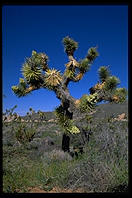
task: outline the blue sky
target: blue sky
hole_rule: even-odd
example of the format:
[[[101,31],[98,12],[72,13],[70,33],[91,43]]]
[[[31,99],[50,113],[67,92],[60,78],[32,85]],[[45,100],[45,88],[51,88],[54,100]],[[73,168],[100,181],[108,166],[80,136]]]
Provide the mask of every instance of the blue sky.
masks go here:
[[[78,60],[85,57],[89,48],[92,47],[98,46],[98,51],[100,55],[95,61],[91,67],[90,71],[84,76],[82,80],[77,83],[70,83],[69,88],[71,95],[76,98],[80,98],[84,94],[88,94],[90,87],[97,83],[98,77],[97,71],[100,66],[109,65],[112,74],[120,78],[121,84],[118,86],[128,88],[128,5],[113,6],[109,5],[105,6],[85,6],[65,6],[21,6],[3,6],[2,11],[2,78],[3,94],[7,95],[3,100],[3,110],[11,108],[15,105],[19,106],[14,111],[24,116],[31,106],[36,111],[40,110],[45,111],[53,111],[60,103],[53,92],[45,89],[35,90],[32,94],[22,98],[18,98],[12,93],[11,86],[18,84],[20,76],[22,78],[21,69],[22,65],[26,57],[30,57],[33,49],[39,52],[44,52],[48,55],[50,68],[55,68],[63,72],[65,68],[64,64],[68,62],[67,56],[62,43],[63,38],[68,35],[80,44],[74,55]]]

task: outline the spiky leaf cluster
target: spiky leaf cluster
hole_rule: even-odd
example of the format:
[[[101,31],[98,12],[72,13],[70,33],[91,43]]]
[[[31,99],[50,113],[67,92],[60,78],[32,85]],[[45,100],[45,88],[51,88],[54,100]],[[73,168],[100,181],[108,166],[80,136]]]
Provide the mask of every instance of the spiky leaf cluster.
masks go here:
[[[42,73],[41,69],[36,66],[30,67],[32,66],[27,63],[25,63],[22,68],[22,73],[28,84],[37,85],[39,82],[40,84],[41,78],[41,73]]]
[[[96,57],[99,56],[98,51],[97,53],[97,48],[95,47],[91,47],[88,51],[88,53],[86,57],[90,62],[93,62]]]
[[[114,101],[116,103],[122,103],[126,100],[127,94],[127,90],[124,88],[119,88],[115,89],[115,90],[112,97],[112,101]]]
[[[105,82],[108,77],[110,76],[110,72],[108,68],[109,67],[103,66],[101,66],[98,71],[100,81],[103,82]]]
[[[63,129],[69,125],[68,120],[69,122],[69,120],[68,116],[65,115],[65,111],[63,107],[61,105],[55,109],[55,115],[57,116],[58,120],[58,122]]]
[[[84,58],[84,59],[80,61],[80,66],[79,64],[80,71],[84,73],[90,69],[90,62],[88,58]]]
[[[93,94],[87,95],[83,95],[81,99],[80,100],[79,107],[82,112],[90,111],[94,108],[96,103],[97,103],[98,95],[99,94],[95,93]]]
[[[80,133],[80,130],[74,125],[73,120],[69,119],[69,118],[66,114],[65,116],[65,111],[63,107],[60,105],[59,107],[55,109],[55,113],[58,119],[58,122],[64,131],[64,132],[68,134],[69,133],[73,134],[77,134]]]
[[[40,118],[40,120],[43,120],[45,117],[45,113],[39,110],[38,112],[37,112]]]
[[[68,55],[73,55],[74,51],[78,48],[78,43],[76,42],[72,39],[67,36],[67,37],[64,38],[63,41],[65,51],[67,54]]]
[[[48,56],[44,53],[37,53],[37,52],[33,50],[32,52],[32,56],[30,58],[26,58],[26,60],[24,64],[23,65],[22,69],[22,73],[24,77],[28,84],[35,85],[35,86],[40,84],[41,82],[42,84],[42,80],[41,75],[43,70],[44,71],[48,69],[47,60],[48,62]]]
[[[30,58],[26,58],[26,60],[24,64],[23,65],[22,69],[22,73],[24,77],[24,79],[20,79],[19,85],[17,86],[12,86],[12,89],[15,94],[19,97],[25,96],[26,95],[33,90],[34,90],[35,87],[38,88],[43,84],[42,71],[47,69],[48,68],[47,64],[48,58],[46,54],[44,53],[37,53],[37,52],[33,50],[32,52],[32,56]],[[28,84],[31,87],[28,90],[26,89],[27,87]]]
[[[24,79],[20,78],[19,81],[19,82],[18,86],[12,86],[12,89],[15,94],[19,97],[21,97],[27,95],[26,89],[27,87],[26,81],[25,83]]]
[[[71,79],[73,79],[75,75],[75,69],[73,68],[67,68],[64,75],[68,78]]]
[[[36,66],[44,71],[47,69],[48,69],[48,63],[47,65],[48,60],[48,56],[44,53],[37,53],[37,52],[33,50],[32,53],[31,59],[30,57],[29,59],[28,57],[27,62],[32,68],[32,66]]]
[[[118,78],[115,76],[111,76],[107,78],[105,82],[104,89],[104,90],[109,91],[110,90],[111,91],[115,89],[120,82]]]
[[[47,87],[51,89],[52,89],[60,84],[62,80],[62,76],[61,76],[60,72],[55,69],[48,69],[45,73],[45,78],[44,82],[46,86]]]
[[[70,126],[72,127],[67,128],[67,131],[72,134],[76,134],[80,133],[80,132],[79,128],[74,125]]]

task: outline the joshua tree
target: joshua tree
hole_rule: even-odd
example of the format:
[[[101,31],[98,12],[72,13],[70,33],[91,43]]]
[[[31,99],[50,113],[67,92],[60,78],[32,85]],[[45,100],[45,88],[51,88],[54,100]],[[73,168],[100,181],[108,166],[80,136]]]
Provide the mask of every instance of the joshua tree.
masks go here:
[[[43,121],[45,118],[45,113],[40,110],[36,113],[38,113],[40,121]]]
[[[67,55],[69,60],[67,64],[65,64],[66,68],[63,74],[53,68],[49,68],[48,63],[48,56],[44,53],[37,53],[36,51],[32,51],[32,55],[30,58],[26,58],[25,62],[22,68],[22,73],[24,77],[19,79],[19,84],[16,86],[12,86],[13,92],[19,97],[25,96],[35,90],[41,88],[45,88],[51,90],[55,92],[57,98],[61,100],[61,104],[56,110],[56,114],[61,127],[62,127],[64,132],[62,140],[62,149],[65,151],[69,151],[70,134],[82,134],[84,130],[82,127],[78,127],[75,123],[73,119],[75,112],[80,112],[91,111],[97,103],[103,100],[111,102],[118,102],[116,103],[123,102],[126,98],[126,88],[116,88],[119,83],[119,79],[115,76],[111,76],[108,66],[103,66],[99,68],[98,72],[99,76],[99,82],[94,86],[90,90],[90,95],[83,95],[80,99],[76,99],[71,96],[68,89],[68,84],[71,82],[77,82],[81,80],[86,72],[90,69],[91,65],[94,61],[98,55],[97,48],[95,47],[91,47],[85,57],[79,61],[75,60],[74,53],[78,47],[78,43],[73,40],[67,36],[63,39],[64,49]]]

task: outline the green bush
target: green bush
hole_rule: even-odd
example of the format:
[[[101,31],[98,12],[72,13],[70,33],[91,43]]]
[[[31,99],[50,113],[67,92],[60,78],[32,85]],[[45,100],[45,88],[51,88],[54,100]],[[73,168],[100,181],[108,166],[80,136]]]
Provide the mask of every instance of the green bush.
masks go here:
[[[27,127],[28,126],[24,123],[20,123],[16,129],[15,127],[15,134],[16,138],[20,143],[24,143],[32,141],[34,136],[36,133],[36,129],[35,128],[31,128]]]

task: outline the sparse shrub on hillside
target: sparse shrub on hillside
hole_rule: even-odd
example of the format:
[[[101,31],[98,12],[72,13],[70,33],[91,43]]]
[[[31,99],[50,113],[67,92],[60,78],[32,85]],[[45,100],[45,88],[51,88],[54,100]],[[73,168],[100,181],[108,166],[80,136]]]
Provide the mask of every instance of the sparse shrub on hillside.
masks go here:
[[[10,131],[11,131],[10,133],[14,134],[15,138],[21,143],[24,143],[32,141],[37,131],[36,129],[37,125],[34,121],[32,117],[32,116],[34,112],[32,109],[30,109],[31,113],[27,112],[28,117],[27,119],[28,123],[27,123],[23,120],[21,116],[17,116],[17,120],[16,117],[13,117],[13,118],[9,124],[10,126]],[[30,121],[32,122],[29,122]]]
[[[23,123],[20,123],[18,127],[16,128],[15,129],[15,134],[16,138],[20,143],[24,143],[32,141],[34,136],[36,132],[36,129],[34,128],[27,127],[27,124]]]

